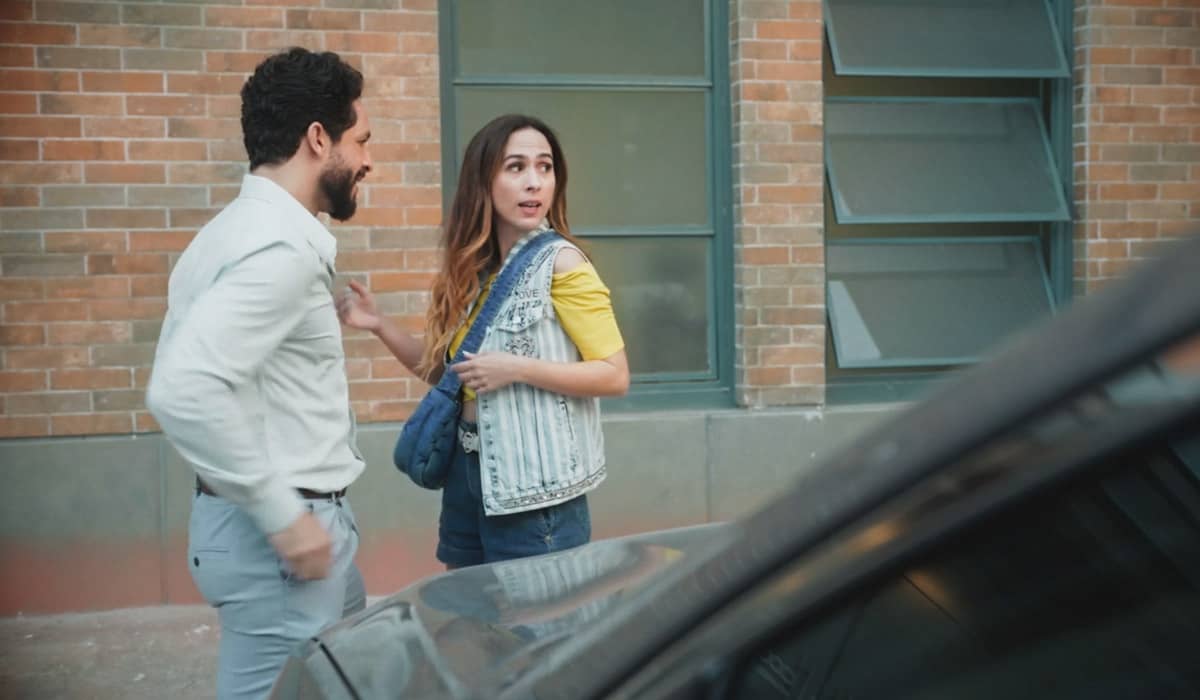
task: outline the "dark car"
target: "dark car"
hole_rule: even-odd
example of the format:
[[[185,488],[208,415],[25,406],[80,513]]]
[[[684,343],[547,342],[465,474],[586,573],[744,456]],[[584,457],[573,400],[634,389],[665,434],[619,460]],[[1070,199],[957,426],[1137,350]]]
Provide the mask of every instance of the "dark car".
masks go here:
[[[555,555],[464,569],[424,580],[327,630],[294,652],[275,687],[277,698],[993,698],[1200,698],[1200,237],[1178,244],[1169,256],[1016,340],[990,362],[971,369],[811,472],[758,512],[736,523],[701,526],[595,543]]]

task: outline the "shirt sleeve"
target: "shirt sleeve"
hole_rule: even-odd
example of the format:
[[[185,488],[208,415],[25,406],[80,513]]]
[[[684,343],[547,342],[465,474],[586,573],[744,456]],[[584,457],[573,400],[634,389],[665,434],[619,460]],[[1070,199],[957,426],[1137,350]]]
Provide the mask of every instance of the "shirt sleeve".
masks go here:
[[[266,534],[281,531],[300,515],[304,506],[287,481],[283,465],[271,463],[262,438],[262,427],[256,416],[247,414],[236,393],[257,378],[258,369],[303,317],[306,297],[312,283],[312,261],[293,246],[280,242],[252,252],[227,268],[214,284],[196,298],[160,341],[147,393],[147,405],[174,446],[205,481],[215,485],[221,494],[246,511]]]
[[[604,359],[623,349],[625,345],[616,322],[609,289],[603,283],[595,269],[590,263],[585,263],[569,271],[553,274],[551,286],[551,298],[560,323],[579,351],[583,360]]]

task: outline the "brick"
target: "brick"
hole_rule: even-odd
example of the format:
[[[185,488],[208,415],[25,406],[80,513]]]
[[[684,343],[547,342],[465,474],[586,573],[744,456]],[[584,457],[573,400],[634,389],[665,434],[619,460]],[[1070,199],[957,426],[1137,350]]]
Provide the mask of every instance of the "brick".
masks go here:
[[[88,182],[101,183],[162,183],[165,178],[165,169],[163,165],[150,163],[122,164],[88,163],[85,167],[85,177]]]
[[[152,207],[172,207],[176,206],[189,207],[204,206],[207,202],[207,189],[202,186],[191,187],[179,186],[130,186],[129,191],[129,205],[135,207],[141,206]]]
[[[120,161],[125,159],[125,142],[117,141],[91,140],[46,140],[43,145],[43,158],[48,161],[64,160],[79,161]]]
[[[1160,148],[1154,145],[1119,145],[1115,144],[1102,146],[1100,150],[1100,160],[1108,162],[1157,162],[1159,158]],[[1167,150],[1163,149],[1164,155]]]
[[[1194,13],[1188,11],[1140,10],[1134,13],[1134,24],[1161,27],[1187,27],[1193,25]]]
[[[82,367],[88,364],[88,349],[81,347],[46,348],[33,349],[9,349],[5,351],[6,368],[10,370],[19,369],[54,369],[66,367]]]
[[[0,73],[0,85],[3,85],[5,90],[17,91],[70,92],[79,91],[79,73],[70,71],[3,69]]]
[[[425,291],[431,288],[434,274],[429,272],[405,272],[383,273],[376,272],[370,275],[370,287],[373,291],[380,292],[407,290]]]
[[[8,416],[0,414],[0,437],[10,438],[27,437],[42,437],[50,434],[49,416]],[[0,12],[5,8],[5,4],[0,4]]]
[[[131,339],[131,328],[129,322],[94,322],[90,323],[49,323],[50,345],[63,346],[81,345],[86,346],[119,344],[128,343]]]
[[[82,390],[127,388],[132,385],[131,373],[129,369],[98,369],[91,368],[87,369],[71,369],[53,370],[50,374],[51,387],[57,390]]]
[[[194,71],[204,70],[205,60],[204,50],[174,49],[148,49],[126,48],[121,50],[124,56],[125,68],[131,70]]]
[[[87,302],[87,306],[91,319],[96,321],[113,320],[160,320],[164,317],[166,309],[166,301],[161,299],[142,299],[134,298],[127,300],[98,300]]]
[[[17,232],[0,235],[0,254],[11,254],[40,253],[44,251],[42,243],[42,233],[23,233]]]
[[[1144,125],[1132,128],[1130,140],[1134,143],[1150,143],[1155,144],[1178,143],[1186,143],[1190,141],[1190,129],[1186,126],[1148,126]]]
[[[88,392],[39,392],[8,395],[6,399],[6,413],[13,415],[35,415],[61,413],[72,413],[89,411],[92,405],[91,396]]]
[[[232,183],[240,181],[247,170],[241,163],[172,163],[167,166],[167,181],[171,183],[193,184],[210,183],[214,184],[227,183]]]
[[[1175,86],[1189,85],[1194,86],[1200,86],[1200,67],[1167,67],[1164,72],[1164,83],[1168,85]]]
[[[122,252],[126,250],[126,232],[107,232],[83,231],[81,232],[49,232],[44,235],[45,241],[45,248],[47,253],[60,253],[77,252],[86,253],[109,252]]]
[[[96,346],[92,350],[92,360],[93,366],[102,367],[140,367],[150,365],[153,360],[155,347],[154,343],[129,344]]]
[[[244,78],[246,73],[251,73],[260,62],[266,58],[261,52],[207,51],[205,55],[205,64],[203,70],[210,73],[227,73],[231,72],[240,74]]]
[[[241,128],[238,120],[185,117],[172,117],[167,119],[167,128],[170,138],[191,139],[216,139],[241,140]]]
[[[61,2],[45,0],[39,0],[35,9],[35,18],[42,21],[81,23],[116,23],[120,22],[119,5],[107,3],[89,2]]]
[[[41,324],[37,325],[0,325],[0,347],[35,346],[43,345],[45,341],[45,333]]]
[[[1103,111],[1103,121],[1110,123],[1162,123],[1163,108],[1155,106],[1104,106]]]
[[[168,259],[166,255],[155,253],[131,253],[129,254],[101,254],[88,256],[87,265],[87,275],[159,274],[168,272]]]
[[[1200,162],[1200,144],[1164,145],[1162,149],[1162,160],[1168,162],[1186,162],[1191,163]]]
[[[124,97],[112,95],[89,95],[48,93],[40,95],[40,110],[42,114],[75,115],[119,115],[124,114]]]
[[[36,65],[40,68],[53,68],[106,69],[121,69],[121,59],[120,50],[112,48],[73,48],[58,46],[36,47]]]
[[[297,30],[275,30],[271,31],[249,31],[246,36],[246,48],[252,50],[273,52],[283,50],[293,45],[308,46],[320,46],[323,40],[323,35],[320,31]],[[343,57],[349,62],[353,63],[350,57]],[[260,53],[260,61],[262,57]]]
[[[163,78],[161,73],[141,72],[85,72],[82,74],[83,90],[90,92],[147,93],[161,93],[163,89]]]
[[[242,31],[230,29],[192,28],[164,29],[162,41],[163,46],[169,48],[200,49],[241,50],[244,43]]]
[[[28,207],[37,206],[41,203],[39,195],[39,189],[35,187],[0,187],[0,207]]]
[[[41,391],[47,388],[46,371],[0,371],[0,393],[5,394],[19,392]]]
[[[1185,181],[1188,176],[1188,166],[1184,164],[1170,164],[1166,165],[1154,164],[1139,164],[1130,167],[1130,180],[1135,183],[1162,182]]]
[[[1200,183],[1165,183],[1160,186],[1162,199],[1170,200],[1200,201]]]
[[[201,7],[176,5],[167,6],[144,4],[122,4],[121,20],[125,24],[131,24],[185,26],[198,26],[204,24],[204,14]]]
[[[76,44],[76,29],[73,25],[61,24],[33,23],[0,22],[0,43],[7,44],[64,45]]]
[[[239,75],[210,74],[169,73],[167,77],[167,92],[193,95],[204,94],[238,95],[245,81],[245,76]]]
[[[88,310],[84,303],[72,301],[38,302],[10,302],[5,304],[4,308],[6,321],[12,323],[27,323],[61,321],[79,321],[88,319]]]
[[[82,218],[79,210],[72,209],[33,208],[31,209],[8,209],[0,210],[0,229],[6,232],[23,231],[43,231],[49,229],[73,229],[82,227]]]
[[[1200,106],[1194,107],[1177,107],[1173,106],[1164,108],[1163,115],[1163,121],[1167,124],[1174,124],[1193,125],[1200,124]]]
[[[321,10],[293,9],[286,12],[286,26],[290,29],[333,30],[359,30],[363,28],[361,12],[345,10]]]
[[[126,109],[130,115],[188,116],[201,115],[205,113],[205,101],[203,97],[190,97],[171,95],[153,96],[129,96],[125,98]]]
[[[11,114],[36,114],[38,111],[38,97],[33,94],[17,92],[0,93],[0,113]]]
[[[78,277],[66,279],[46,279],[46,296],[48,300],[61,299],[125,298],[130,296],[130,283],[127,277]]]
[[[198,229],[204,225],[215,216],[220,210],[215,208],[203,209],[177,209],[169,210],[169,228],[180,228],[192,230]]]
[[[125,205],[125,188],[120,186],[108,186],[94,185],[82,186],[66,185],[64,186],[46,186],[42,188],[42,195],[44,203],[49,206]]]
[[[131,323],[133,330],[133,340],[138,343],[151,342],[157,342],[161,334],[161,329],[163,324],[162,320],[144,321],[135,321]],[[146,278],[137,278],[140,279],[148,279]]]
[[[240,119],[241,107],[241,102],[240,97],[232,96],[208,96],[206,100],[207,104],[207,116],[217,118]]]
[[[94,392],[92,396],[95,410],[99,412],[116,411],[131,411],[145,408],[144,400],[145,392],[142,388],[131,390],[111,390]]]
[[[51,424],[49,432],[53,435],[88,435],[111,434],[124,434],[132,431],[132,418],[130,413],[92,413],[76,415],[55,415],[50,417]]]
[[[166,136],[166,124],[163,118],[138,118],[132,117],[116,118],[90,117],[83,120],[83,135],[88,137],[111,138],[149,138]]]
[[[281,8],[263,7],[207,7],[205,13],[205,25],[216,27],[267,28],[284,27],[284,12]]]
[[[0,279],[0,302],[20,300],[40,299],[44,297],[44,281],[39,279]]]
[[[34,47],[30,46],[0,46],[0,66],[19,67],[33,67],[35,63]]]
[[[40,156],[38,142],[34,140],[24,140],[2,139],[0,142],[0,160],[5,161],[22,161],[39,160]]]
[[[6,116],[0,118],[0,133],[8,138],[21,137],[79,137],[81,132],[81,120],[77,117],[30,117]]]
[[[206,144],[202,142],[193,142],[174,140],[146,140],[128,142],[128,156],[131,161],[170,161],[181,160],[185,161],[204,160],[206,156]]]
[[[139,275],[131,278],[131,292],[133,296],[140,297],[166,297],[168,290],[168,275]]]
[[[343,32],[331,31],[325,33],[325,46],[327,50],[338,52],[395,54],[400,52],[400,36],[393,33],[371,32]],[[377,76],[372,82],[374,94],[379,94],[379,79]]]
[[[80,25],[79,44],[85,46],[97,46],[155,48],[162,45],[162,36],[160,28],[153,26],[105,25]]]
[[[1090,65],[1121,65],[1133,63],[1133,49],[1126,47],[1120,47],[1102,46],[1100,47],[1091,47],[1088,54],[1088,60]]]
[[[84,272],[84,256],[74,255],[51,254],[49,255],[9,255],[4,257],[2,261],[4,276],[36,276],[45,277],[78,275]]]
[[[195,235],[195,231],[156,231],[152,232],[138,231],[129,233],[129,248],[133,251],[157,251],[176,252],[184,250]]]
[[[1134,60],[1138,64],[1155,66],[1168,65],[1179,65],[1188,66],[1193,65],[1195,50],[1187,48],[1170,48],[1140,47],[1133,50]]]

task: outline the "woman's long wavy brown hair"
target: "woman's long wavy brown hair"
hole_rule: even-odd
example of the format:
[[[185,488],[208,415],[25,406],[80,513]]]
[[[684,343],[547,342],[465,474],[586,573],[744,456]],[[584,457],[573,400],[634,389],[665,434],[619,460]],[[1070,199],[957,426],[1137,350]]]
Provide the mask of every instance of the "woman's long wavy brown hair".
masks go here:
[[[418,370],[427,378],[443,365],[446,351],[455,332],[465,317],[468,305],[479,291],[481,273],[499,268],[501,262],[498,242],[495,235],[494,214],[490,193],[493,181],[501,169],[508,139],[516,131],[532,127],[544,135],[550,145],[555,177],[555,190],[547,216],[550,227],[578,246],[578,241],[570,234],[566,214],[567,163],[558,139],[548,125],[533,116],[509,114],[495,118],[474,135],[466,148],[455,194],[442,236],[443,257],[440,270],[433,283],[426,321],[426,342]]]

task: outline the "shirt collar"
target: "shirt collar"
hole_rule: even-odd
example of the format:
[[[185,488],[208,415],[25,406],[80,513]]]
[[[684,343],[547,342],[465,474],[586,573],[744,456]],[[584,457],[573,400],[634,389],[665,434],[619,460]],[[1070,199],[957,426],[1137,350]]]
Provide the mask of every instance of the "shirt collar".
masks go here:
[[[246,174],[243,179],[242,187],[239,196],[266,201],[280,208],[283,216],[294,225],[293,229],[303,233],[306,239],[324,262],[332,266],[335,260],[337,251],[337,240],[320,221],[286,190],[270,179],[252,174]]]

